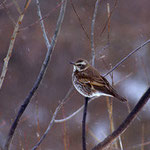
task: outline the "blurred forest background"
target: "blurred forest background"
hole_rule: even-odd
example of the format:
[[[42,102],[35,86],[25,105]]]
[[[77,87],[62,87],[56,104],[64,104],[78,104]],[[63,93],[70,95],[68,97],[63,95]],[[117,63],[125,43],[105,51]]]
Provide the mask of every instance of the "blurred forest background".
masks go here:
[[[66,11],[60,34],[45,76],[40,86],[22,117],[12,142],[11,146],[11,150],[29,150],[34,146],[47,127],[55,109],[66,94],[72,85],[72,67],[68,61],[74,61],[79,58],[84,58],[91,61],[91,47],[90,42],[81,26],[81,23],[90,37],[91,31],[91,23],[96,0],[71,0],[77,13],[74,11],[70,0],[68,0]],[[23,101],[33,85],[39,72],[47,50],[43,37],[37,12],[36,0],[32,0],[26,12],[14,45],[12,56],[9,63],[8,69],[0,94],[0,145],[3,145],[11,125]],[[108,26],[102,34],[102,32],[108,17],[107,8],[107,2],[112,10],[116,1],[108,0],[101,0],[99,4],[96,20],[95,29],[95,46],[96,54],[95,67],[99,70],[102,75],[106,73],[118,62],[130,52],[150,38],[150,14],[149,12],[150,0],[122,0],[118,1],[117,5],[111,16],[110,23],[109,42],[108,39]],[[128,99],[131,109],[135,106],[139,99],[148,87],[150,83],[150,50],[149,52],[150,45],[145,46],[129,58],[119,67],[113,73],[113,82],[117,91]],[[81,141],[81,133],[82,111],[67,122],[54,125],[41,145],[39,149],[44,150],[81,150],[82,146]],[[87,144],[89,150],[111,133],[110,122],[107,105],[106,97],[100,97],[88,105],[87,127]],[[146,150],[150,149],[150,104],[148,102],[131,125],[121,137],[122,145],[124,150]],[[14,26],[12,19],[16,22],[19,15],[13,1],[5,0],[5,8],[1,3],[0,8],[0,72],[2,71],[3,61],[6,56]],[[45,16],[44,21],[47,33],[50,40],[54,32],[60,8],[60,0],[40,0],[42,15]],[[59,112],[56,119],[61,119],[70,115],[84,104],[84,98],[74,90],[63,107]],[[114,129],[116,129],[128,114],[128,110],[126,104],[121,103],[113,98],[113,115]],[[26,1],[21,0],[15,0],[22,9]],[[106,77],[112,84],[112,80],[108,74]],[[118,141],[115,147],[122,149]],[[79,15],[81,21],[80,23],[77,14]]]

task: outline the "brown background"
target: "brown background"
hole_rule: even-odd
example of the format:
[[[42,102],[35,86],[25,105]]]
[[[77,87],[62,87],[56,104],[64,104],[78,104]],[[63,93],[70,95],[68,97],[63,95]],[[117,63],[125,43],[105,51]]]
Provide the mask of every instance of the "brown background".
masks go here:
[[[11,147],[12,150],[19,150],[23,148],[26,150],[31,149],[38,140],[36,133],[42,135],[47,127],[50,120],[55,109],[59,103],[65,96],[72,84],[71,80],[72,68],[69,64],[69,61],[74,61],[79,58],[91,59],[91,54],[90,43],[84,32],[78,19],[71,6],[70,0],[68,0],[65,17],[60,34],[45,76],[40,86],[21,119],[20,123],[16,131]],[[47,50],[44,41],[39,23],[35,23],[38,19],[35,1],[32,1],[26,13],[14,46],[13,52],[3,86],[0,92],[0,145],[3,145],[10,126],[16,115],[20,106],[34,83],[40,70],[41,65]],[[110,8],[113,8],[114,2],[107,0],[103,0],[99,5],[98,11],[96,19],[95,32],[96,62],[95,66],[102,74],[107,73],[107,71],[131,51],[140,45],[149,38],[150,32],[150,14],[149,12],[150,0],[134,0],[118,1],[117,7],[114,12],[111,18],[110,29],[110,44],[104,49],[108,42],[108,35],[107,28],[101,36],[101,32],[107,19],[107,1],[110,5]],[[132,109],[149,85],[150,81],[149,72],[150,74],[150,56],[149,45],[147,45],[129,58],[119,67],[114,72],[114,84],[118,83],[115,87],[119,93],[127,98]],[[81,150],[81,133],[82,111],[73,118],[65,123],[55,124],[41,145],[42,150]],[[87,122],[88,126],[87,137],[87,144],[89,150],[97,143],[95,137],[99,140],[103,140],[110,132],[110,125],[106,101],[106,97],[101,97],[92,102],[88,108],[88,115]],[[142,136],[145,142],[150,141],[150,116],[149,118],[150,108],[149,102],[140,113],[138,117],[122,136],[122,141],[124,150],[133,150],[131,149],[141,150]],[[18,13],[13,3],[9,1],[6,1],[7,10],[0,6],[0,73],[2,70],[3,60],[6,56],[14,26],[9,17],[10,16],[17,22]],[[52,37],[55,27],[60,7],[56,7],[61,1],[51,0],[44,0],[40,2],[43,16],[50,12],[50,14],[44,21],[49,40]],[[74,6],[89,36],[90,36],[92,16],[95,4],[95,0],[83,0],[77,1],[73,0]],[[84,98],[75,92],[69,99],[57,116],[57,119],[60,119],[71,114],[84,104]],[[115,130],[128,113],[126,105],[113,98],[113,108],[114,126]],[[26,1],[17,1],[22,9]],[[145,150],[150,149],[150,145],[146,145]],[[111,82],[109,74],[106,78]],[[66,148],[64,142],[67,139],[67,146]],[[103,61],[107,64],[107,69]],[[28,26],[33,23],[31,27]],[[37,122],[39,118],[39,125]],[[10,15],[8,16],[8,11]]]

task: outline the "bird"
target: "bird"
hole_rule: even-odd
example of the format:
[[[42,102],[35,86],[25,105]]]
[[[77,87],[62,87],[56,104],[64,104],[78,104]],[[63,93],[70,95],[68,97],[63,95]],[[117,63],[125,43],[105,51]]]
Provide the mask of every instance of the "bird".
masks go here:
[[[85,97],[90,98],[96,98],[101,96],[105,96],[114,97],[121,101],[121,102],[125,102],[127,101],[124,97],[120,96],[117,92],[109,83],[106,78],[101,75],[100,74],[98,70],[92,66],[90,64],[87,60],[80,58],[75,62],[71,62],[69,63],[73,65],[72,80],[73,85],[78,92]]]

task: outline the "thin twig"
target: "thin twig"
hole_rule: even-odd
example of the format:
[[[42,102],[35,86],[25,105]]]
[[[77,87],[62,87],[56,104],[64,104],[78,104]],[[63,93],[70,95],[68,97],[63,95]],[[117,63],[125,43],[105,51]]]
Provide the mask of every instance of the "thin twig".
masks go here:
[[[2,5],[4,9],[5,9],[7,14],[9,18],[13,24],[13,25],[15,29],[16,23],[14,19],[11,15],[11,14],[8,9],[5,3],[2,2]]]
[[[144,132],[145,128],[144,127],[144,123],[142,123],[142,132],[141,139],[142,137],[141,141],[142,145],[141,146],[141,150],[144,150],[144,144],[143,146],[144,140]]]
[[[72,118],[81,111],[84,107],[84,105],[82,105],[79,109],[67,117],[62,119],[56,120],[55,119],[55,123],[60,123],[70,120]],[[90,99],[88,102],[88,104],[94,100],[95,99]]]
[[[108,23],[108,32],[107,36],[108,42],[108,46],[110,43],[110,17],[111,19],[110,14],[110,6],[108,2],[107,5],[107,9]]]
[[[73,0],[70,0],[71,5],[75,14],[76,14],[78,20],[81,26],[81,27],[83,30],[88,40],[90,41],[89,35],[88,34],[84,26],[83,25],[79,15],[78,14],[76,10],[72,1]]]
[[[21,14],[22,13],[20,8],[16,0],[13,0],[13,2],[19,14],[20,16]]]
[[[55,122],[55,117],[56,119],[57,114],[65,102],[68,97],[72,91],[72,88],[70,88],[70,89],[63,100],[61,102],[57,107],[55,110],[55,111],[49,124],[48,127],[41,138],[40,139],[38,143],[32,148],[32,150],[36,150],[41,143],[44,139],[52,127]]]
[[[119,138],[120,150],[124,150],[121,137],[120,135]]]
[[[105,30],[107,26],[107,24],[108,24],[111,17],[114,11],[117,6],[118,0],[115,0],[114,6],[113,7],[110,13],[110,15],[106,22],[105,23],[105,24],[101,32],[100,33],[100,37],[101,37]]]
[[[62,2],[59,3],[55,6],[57,7],[55,7],[46,14],[43,16],[42,15],[42,19],[39,19],[35,21],[27,26],[20,28],[19,31],[23,31],[28,29],[33,26],[37,24],[42,20],[44,20],[48,18],[52,12],[56,11],[62,4]]]
[[[107,136],[107,138],[105,138],[102,142],[95,146],[92,150],[103,150],[105,148],[117,138],[128,128],[131,123],[136,117],[139,112],[148,101],[148,100],[150,97],[150,86],[145,93],[143,95],[137,104],[134,108],[126,118],[121,124],[111,135]]]
[[[0,80],[0,89],[2,88],[3,82],[7,72],[8,68],[8,64],[12,54],[12,52],[16,38],[17,35],[19,30],[20,24],[21,24],[24,17],[25,11],[28,7],[26,6],[29,6],[30,1],[28,0],[27,1],[26,5],[23,12],[22,14],[21,12],[21,15],[19,17],[15,27],[12,35],[11,38],[8,50],[7,55],[4,60],[3,68],[1,73]]]
[[[58,18],[57,25],[56,23],[56,27],[52,40],[51,45],[48,50],[47,52],[43,63],[39,74],[31,90],[25,99],[19,110],[17,115],[12,125],[8,134],[4,148],[4,150],[8,150],[13,137],[14,133],[16,129],[20,119],[22,115],[29,103],[32,97],[36,91],[40,84],[43,78],[45,73],[48,66],[48,62],[50,61],[52,53],[56,43],[57,39],[61,26],[64,16],[66,5],[67,1],[66,0],[62,0],[63,2],[63,3],[60,10],[60,14]],[[24,9],[26,10],[28,5],[28,3],[26,3],[26,5]]]
[[[39,115],[39,110],[38,101],[36,101],[36,117],[37,115],[36,122],[37,127],[36,131],[37,129],[36,133],[37,139],[40,140],[40,130],[41,132],[40,128]],[[38,148],[41,150],[41,147]]]
[[[107,106],[109,115],[110,125],[110,132],[111,130],[110,134],[111,133],[115,130],[114,126],[113,111],[113,101],[111,97],[107,97],[106,100],[107,98]],[[107,45],[110,45],[110,18],[111,20],[110,13],[110,5],[111,4],[107,3],[107,16],[108,20],[107,29]],[[112,86],[114,86],[113,74],[114,76],[113,71],[110,75],[112,83]],[[113,146],[117,149],[118,148],[118,144],[117,141],[115,141]]]
[[[141,57],[141,61],[142,65],[141,63],[142,66],[141,66],[143,69],[144,74],[145,72],[146,81],[147,79],[147,84],[150,85],[149,76],[149,74],[147,70],[146,66],[144,62],[144,59],[141,55],[140,59]]]
[[[95,63],[95,52],[94,39],[94,31],[95,23],[97,12],[98,7],[99,3],[100,0],[97,0],[95,4],[95,7],[92,20],[91,27],[91,45],[92,59],[92,64],[94,67]]]
[[[126,56],[122,59],[120,60],[122,61],[120,61],[109,71],[105,74],[104,73],[104,77],[111,73],[113,71],[119,66],[127,59],[133,54],[146,45],[150,42],[150,39],[148,40],[138,47],[132,51]]]
[[[86,118],[87,112],[88,102],[89,98],[87,97],[85,97],[85,101],[83,114],[82,127],[82,149],[85,150],[86,150]]]
[[[37,10],[38,8],[37,12],[40,19],[40,23],[43,34],[44,40],[45,38],[45,43],[47,47],[47,49],[49,49],[51,45],[50,44],[50,43],[46,34],[44,23],[43,21],[41,12],[40,7],[39,0],[36,0]]]
[[[150,141],[148,141],[146,142],[132,146],[133,147],[129,147],[129,150],[131,149],[135,149],[138,150],[136,149],[142,146],[146,146],[150,145]]]

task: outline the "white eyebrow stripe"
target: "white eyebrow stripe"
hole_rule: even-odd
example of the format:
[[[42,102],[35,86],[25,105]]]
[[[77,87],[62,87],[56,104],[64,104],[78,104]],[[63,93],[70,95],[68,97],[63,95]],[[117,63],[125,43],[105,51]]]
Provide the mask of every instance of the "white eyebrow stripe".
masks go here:
[[[77,65],[81,64],[82,65],[86,65],[86,63],[84,61],[82,62],[77,63]]]

